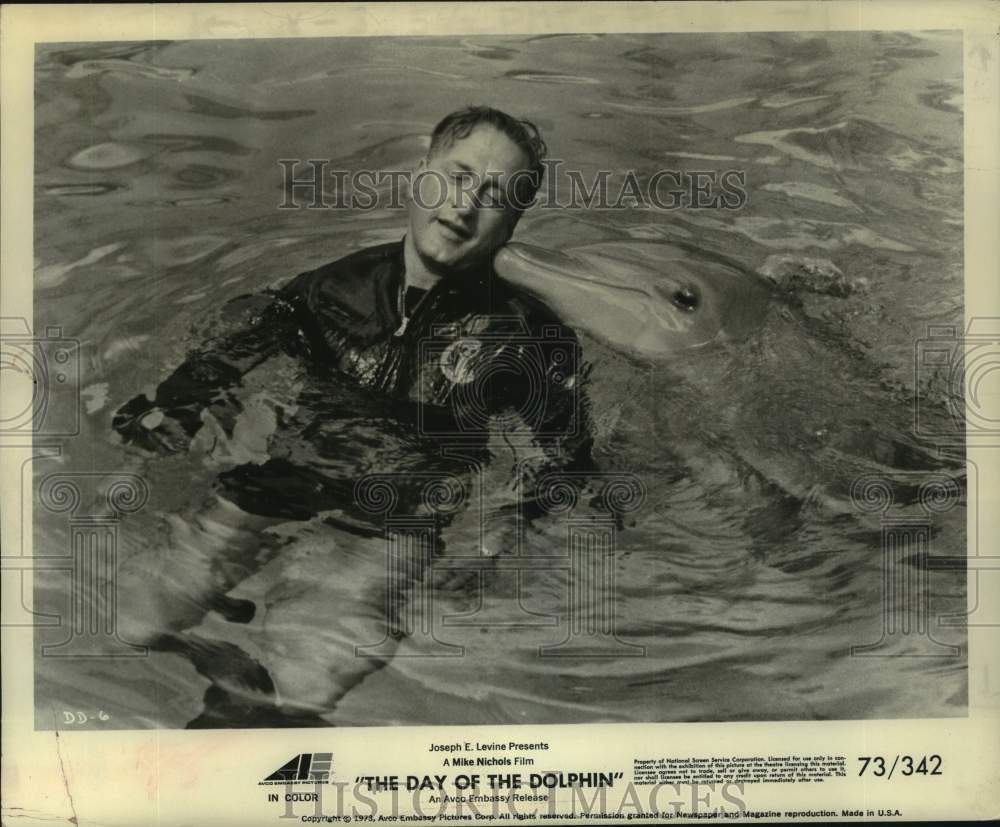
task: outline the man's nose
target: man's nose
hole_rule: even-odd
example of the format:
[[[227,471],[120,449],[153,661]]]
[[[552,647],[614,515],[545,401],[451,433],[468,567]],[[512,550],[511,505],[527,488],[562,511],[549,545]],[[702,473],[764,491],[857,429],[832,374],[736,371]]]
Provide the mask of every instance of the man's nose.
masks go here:
[[[459,216],[466,218],[471,218],[478,206],[478,201],[475,192],[466,190],[459,187],[452,202],[453,211]]]
[[[475,187],[465,180],[459,180],[455,187],[451,205],[455,213],[462,217],[471,217],[480,205],[478,194]]]

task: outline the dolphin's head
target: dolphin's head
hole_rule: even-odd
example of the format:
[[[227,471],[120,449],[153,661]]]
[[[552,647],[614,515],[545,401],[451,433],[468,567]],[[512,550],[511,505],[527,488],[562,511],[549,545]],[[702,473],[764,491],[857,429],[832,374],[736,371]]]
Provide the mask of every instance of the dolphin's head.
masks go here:
[[[589,334],[620,351],[649,358],[665,358],[722,338],[741,339],[758,326],[768,294],[754,277],[730,265],[698,257],[677,246],[664,243],[626,241],[585,245],[563,253],[517,243],[505,245],[493,261],[499,276],[544,301],[571,326]]]

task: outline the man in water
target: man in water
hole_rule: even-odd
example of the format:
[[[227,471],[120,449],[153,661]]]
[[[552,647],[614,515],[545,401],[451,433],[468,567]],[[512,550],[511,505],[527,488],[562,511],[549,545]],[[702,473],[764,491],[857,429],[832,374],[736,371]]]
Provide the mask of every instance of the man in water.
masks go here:
[[[255,607],[224,595],[261,566],[260,530],[290,520],[321,519],[358,537],[381,537],[384,530],[357,499],[355,487],[367,474],[387,474],[397,500],[396,513],[427,514],[427,479],[477,476],[486,465],[499,466],[498,451],[511,451],[507,484],[519,492],[518,499],[476,516],[486,524],[484,554],[511,553],[515,510],[529,517],[539,512],[530,481],[551,470],[589,467],[590,440],[581,393],[583,376],[575,337],[546,306],[499,281],[492,270],[493,255],[506,243],[541,182],[545,145],[535,126],[488,107],[472,107],[449,114],[434,129],[426,158],[419,165],[409,205],[409,228],[403,241],[364,249],[299,276],[270,296],[245,327],[195,353],[160,385],[153,401],[141,395],[119,409],[112,423],[125,442],[158,452],[184,451],[209,417],[231,435],[243,407],[236,394],[245,373],[280,353],[294,355],[307,367],[312,385],[297,401],[305,416],[285,422],[266,463],[240,465],[219,476],[215,496],[199,513],[174,519],[170,548],[138,553],[124,563],[119,583],[122,637],[156,647],[193,651],[182,632],[198,624],[210,608],[235,621],[251,619]],[[328,550],[330,578],[309,572],[316,582],[311,598],[288,588],[269,601],[264,633],[275,638],[267,665],[285,707],[322,713],[383,660],[355,657],[355,649],[387,626],[385,590],[404,595],[411,583],[387,583],[385,557],[359,539]],[[281,631],[306,616],[337,655],[335,663],[316,665],[317,641]]]

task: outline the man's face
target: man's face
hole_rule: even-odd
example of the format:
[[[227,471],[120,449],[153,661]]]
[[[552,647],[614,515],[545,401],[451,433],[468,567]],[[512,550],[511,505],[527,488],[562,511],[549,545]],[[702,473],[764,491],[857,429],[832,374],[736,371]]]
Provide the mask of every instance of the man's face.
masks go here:
[[[516,173],[526,174],[528,157],[511,139],[491,126],[483,125],[475,128],[464,138],[457,139],[452,145],[443,147],[419,165],[409,208],[409,232],[417,252],[429,269],[443,276],[461,272],[484,264],[510,237],[519,215],[514,208],[514,186]]]

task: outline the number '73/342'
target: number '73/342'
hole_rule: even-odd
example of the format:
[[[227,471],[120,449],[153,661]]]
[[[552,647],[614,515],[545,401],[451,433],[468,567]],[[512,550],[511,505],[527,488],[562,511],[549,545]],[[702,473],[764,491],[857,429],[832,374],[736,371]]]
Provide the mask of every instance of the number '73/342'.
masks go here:
[[[878,755],[874,756],[859,756],[858,760],[860,764],[858,775],[890,778],[895,774],[906,776],[920,775],[931,776],[943,775],[942,767],[944,763],[939,755],[934,754],[927,756],[921,756],[899,755],[886,757]]]

